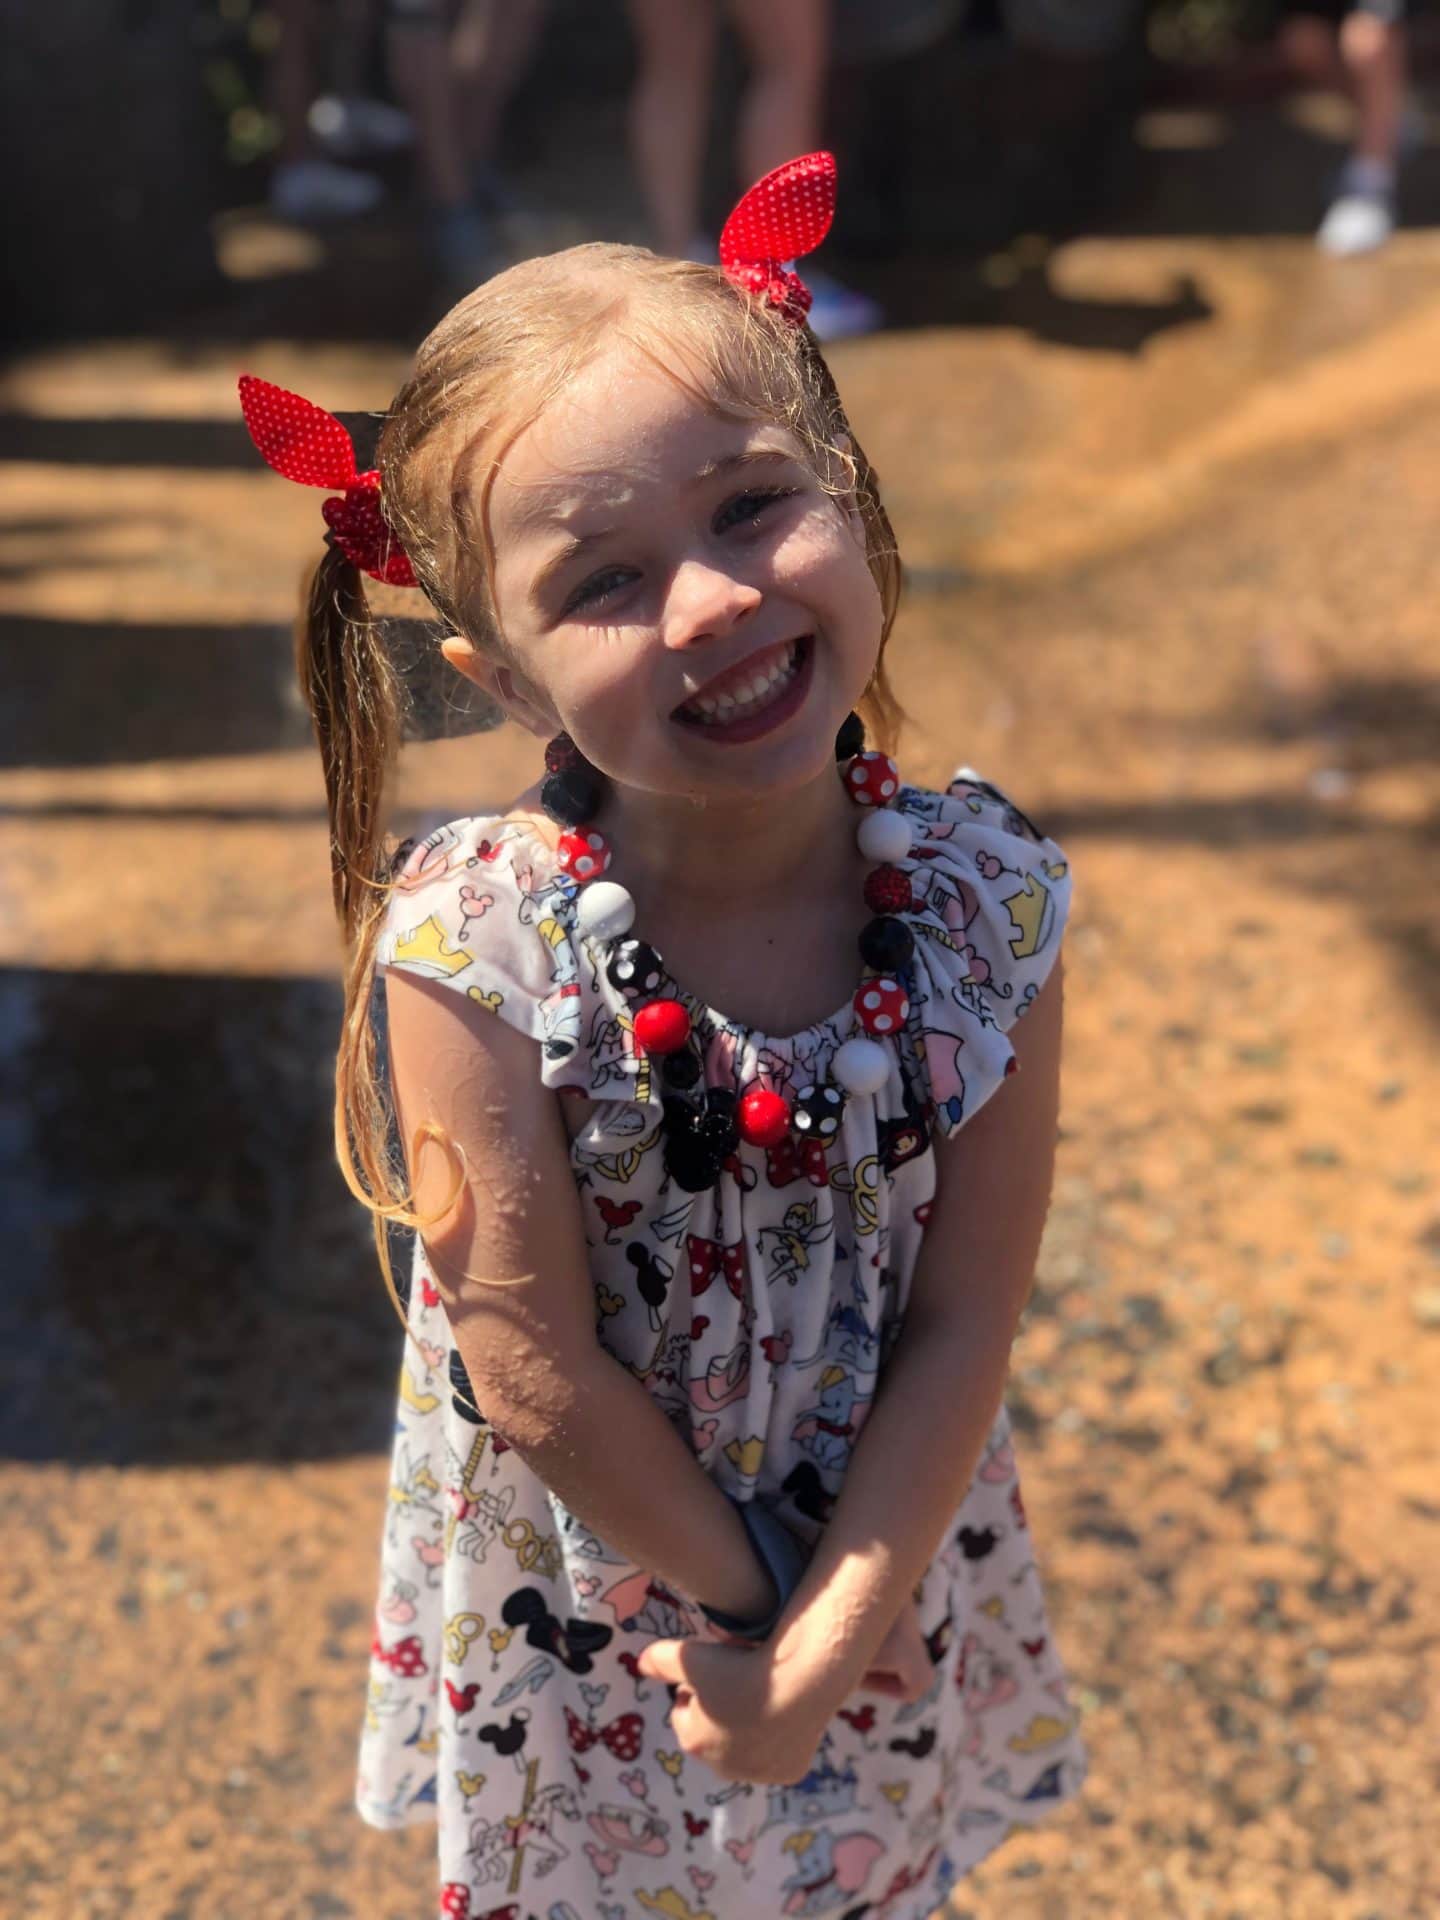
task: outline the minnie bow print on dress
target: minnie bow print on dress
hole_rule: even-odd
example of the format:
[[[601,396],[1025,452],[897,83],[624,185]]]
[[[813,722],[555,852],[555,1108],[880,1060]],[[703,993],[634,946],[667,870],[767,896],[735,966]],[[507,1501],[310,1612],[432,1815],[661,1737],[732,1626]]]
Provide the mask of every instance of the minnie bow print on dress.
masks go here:
[[[335,543],[359,570],[389,585],[411,587],[418,585],[411,564],[383,511],[378,469],[357,472],[353,442],[339,419],[302,397],[249,374],[239,377],[240,404],[252,441],[267,463],[282,476],[302,484],[342,490],[342,495],[323,502],[322,513]]]
[[[827,234],[834,216],[837,165],[831,152],[819,151],[788,161],[752,186],[732,211],[719,238],[720,263],[732,281],[776,307],[791,324],[803,324],[811,304],[811,293],[799,276],[783,264],[817,249]]]

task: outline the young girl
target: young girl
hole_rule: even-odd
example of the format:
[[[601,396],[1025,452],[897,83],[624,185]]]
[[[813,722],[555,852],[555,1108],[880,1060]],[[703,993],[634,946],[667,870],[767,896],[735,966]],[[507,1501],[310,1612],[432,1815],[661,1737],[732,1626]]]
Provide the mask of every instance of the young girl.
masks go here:
[[[1063,851],[969,768],[942,793],[902,784],[885,753],[896,710],[881,665],[897,602],[898,560],[873,477],[806,325],[804,284],[782,264],[816,245],[830,219],[834,163],[814,154],[767,177],[731,215],[716,268],[598,244],[527,262],[477,289],[434,329],[384,423],[377,472],[357,475],[347,435],[315,406],[248,378],[241,389],[256,444],[282,473],[337,487],[299,659],[327,770],[336,896],[349,950],[336,1127],[341,1166],[374,1215],[387,1280],[386,1221],[417,1228],[357,1806],[378,1827],[438,1818],[442,1913],[474,1920],[742,1920],[784,1914],[928,1920],[966,1869],[1075,1790],[1084,1764],[1044,1608],[1000,1394],[1048,1203],[1058,1102],[1059,946],[1071,888]],[[461,817],[395,850],[382,833],[382,781],[400,724],[400,693],[361,589],[361,573],[421,587],[448,624],[444,658],[547,744],[547,778],[499,814]],[[370,1004],[374,970],[383,969],[398,1159]]]

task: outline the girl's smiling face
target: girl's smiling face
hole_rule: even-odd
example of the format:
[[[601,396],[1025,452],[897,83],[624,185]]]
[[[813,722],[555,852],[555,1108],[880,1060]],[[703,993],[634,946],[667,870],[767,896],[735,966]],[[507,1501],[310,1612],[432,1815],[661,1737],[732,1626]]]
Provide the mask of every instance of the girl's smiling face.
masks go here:
[[[870,681],[880,646],[883,608],[866,558],[862,518],[823,488],[799,440],[776,422],[724,418],[650,360],[623,348],[592,362],[503,452],[486,502],[496,620],[516,667],[481,668],[486,686],[533,725],[563,727],[595,766],[627,787],[670,796],[753,797],[801,785],[833,762],[834,733]]]

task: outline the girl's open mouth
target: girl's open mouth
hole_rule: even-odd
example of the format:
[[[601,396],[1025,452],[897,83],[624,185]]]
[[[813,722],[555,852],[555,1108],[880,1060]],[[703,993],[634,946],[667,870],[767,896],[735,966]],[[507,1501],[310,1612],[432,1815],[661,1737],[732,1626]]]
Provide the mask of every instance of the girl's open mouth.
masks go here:
[[[785,722],[802,704],[810,681],[814,647],[813,635],[806,634],[786,642],[738,681],[729,681],[717,695],[698,695],[674,709],[671,717],[683,727],[717,744],[739,744],[765,735]]]

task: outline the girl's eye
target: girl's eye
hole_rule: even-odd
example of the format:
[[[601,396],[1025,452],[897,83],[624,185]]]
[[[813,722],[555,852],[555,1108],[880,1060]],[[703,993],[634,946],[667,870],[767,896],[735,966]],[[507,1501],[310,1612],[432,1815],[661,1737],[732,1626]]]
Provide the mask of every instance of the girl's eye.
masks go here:
[[[794,494],[797,488],[778,488],[751,490],[736,496],[722,507],[716,517],[716,531],[723,531],[730,527],[747,522],[756,525],[767,507]]]
[[[629,583],[635,576],[633,569],[614,567],[600,570],[579,585],[567,599],[563,611],[567,615],[583,606],[597,605]]]

